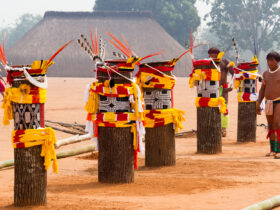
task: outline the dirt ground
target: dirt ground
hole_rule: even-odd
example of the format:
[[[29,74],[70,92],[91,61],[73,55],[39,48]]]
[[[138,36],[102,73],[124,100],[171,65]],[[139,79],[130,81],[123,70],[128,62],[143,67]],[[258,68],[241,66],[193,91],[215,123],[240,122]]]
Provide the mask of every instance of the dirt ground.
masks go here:
[[[196,138],[176,138],[176,147],[177,161],[175,167],[149,168],[144,167],[144,155],[139,157],[139,168],[135,173],[135,184],[100,184],[97,180],[97,161],[86,158],[72,157],[58,160],[60,173],[55,175],[50,169],[48,173],[47,206],[33,209],[168,209],[240,209],[277,195],[280,189],[280,160],[264,157],[265,153],[269,151],[269,144],[265,137],[267,132],[263,127],[257,127],[257,143],[236,144],[237,128],[237,102],[235,90],[230,95],[229,111],[230,115],[230,125],[227,138],[223,138],[223,153],[216,155],[206,155],[196,154]],[[48,100],[46,104],[46,119],[71,123],[75,122],[84,123],[86,116],[84,109],[83,99],[84,87],[93,80],[86,78],[49,78]],[[187,79],[183,78],[178,78],[175,89],[175,107],[186,111],[184,127],[185,132],[196,128],[196,109],[194,105],[196,89],[191,90],[188,86]],[[13,209],[13,167],[5,170],[0,170],[0,209]],[[14,158],[10,138],[13,125],[7,126],[0,125],[0,161]],[[263,115],[258,118],[258,124],[262,123],[266,124],[265,116]],[[91,142],[85,142],[77,145],[68,146],[58,149],[63,150]],[[57,131],[57,135],[60,139],[70,136]],[[0,120],[3,116],[3,110],[0,110]]]

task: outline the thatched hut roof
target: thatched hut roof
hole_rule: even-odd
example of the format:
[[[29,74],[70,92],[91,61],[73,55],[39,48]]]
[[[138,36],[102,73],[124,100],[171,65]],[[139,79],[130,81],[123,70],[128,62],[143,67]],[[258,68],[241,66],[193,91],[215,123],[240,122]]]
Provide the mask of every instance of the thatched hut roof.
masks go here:
[[[131,47],[139,56],[144,56],[161,50],[165,50],[165,54],[153,58],[148,61],[166,60],[177,56],[182,53],[185,49],[164,30],[151,16],[151,12],[58,12],[50,11],[45,13],[44,18],[11,47],[7,51],[7,58],[10,64],[30,64],[34,60],[47,59],[61,46],[70,40],[79,38],[81,33],[85,34],[90,39],[90,28],[94,30],[96,27],[106,42],[106,58],[114,58],[111,51],[118,51],[107,41],[109,37],[105,32],[107,30],[119,38],[121,38],[121,34],[123,33]],[[93,66],[92,62],[75,41],[60,54],[55,59],[56,64],[50,67],[48,74],[50,76],[88,77],[93,75],[92,72]],[[191,67],[191,59],[188,54],[179,61],[174,71],[175,76],[185,76],[189,74]]]

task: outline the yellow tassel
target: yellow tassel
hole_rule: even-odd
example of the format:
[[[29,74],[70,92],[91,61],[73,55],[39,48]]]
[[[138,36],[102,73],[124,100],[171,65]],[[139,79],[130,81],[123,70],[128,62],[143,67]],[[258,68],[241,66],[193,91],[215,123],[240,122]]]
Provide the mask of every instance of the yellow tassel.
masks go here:
[[[24,143],[25,147],[31,147],[39,145],[42,145],[41,156],[44,157],[44,166],[47,171],[50,167],[53,160],[53,172],[58,173],[58,167],[56,154],[54,144],[57,142],[55,132],[52,128],[46,127],[48,128],[40,129],[29,129],[25,130],[24,134],[19,135],[20,141],[20,142]],[[12,135],[12,139],[14,139],[16,132],[17,131],[13,131]],[[16,144],[17,143],[13,142],[13,147],[16,148]]]
[[[235,65],[235,64],[232,60],[229,64],[230,67],[234,67]]]
[[[12,88],[10,87],[5,89],[5,94],[3,102],[1,108],[5,109],[4,110],[3,123],[3,125],[8,125],[10,124],[10,120],[14,119],[13,118],[12,103],[11,104],[12,100],[11,102],[12,94]]]
[[[110,82],[110,80],[106,80],[104,83],[104,87],[109,88]]]
[[[256,54],[252,59],[253,62],[256,62],[256,64],[259,64],[259,62]]]
[[[131,125],[131,133],[133,133],[133,144],[134,150],[137,150],[138,147],[137,142],[137,133],[136,124],[135,123]]]
[[[220,52],[217,57],[217,59],[221,60],[225,53],[226,52]]]

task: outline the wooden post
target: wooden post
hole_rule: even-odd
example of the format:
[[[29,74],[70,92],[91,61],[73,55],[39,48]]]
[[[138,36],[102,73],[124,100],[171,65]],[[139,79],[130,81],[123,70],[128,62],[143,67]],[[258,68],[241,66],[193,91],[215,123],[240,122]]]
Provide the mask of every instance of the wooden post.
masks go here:
[[[151,128],[146,128],[145,143],[145,165],[148,167],[167,166],[171,166],[176,164],[175,142],[175,133],[173,127],[173,123],[171,123],[161,127]]]
[[[18,148],[14,149],[15,164],[14,177],[14,206],[24,206],[45,205],[46,203],[47,172],[44,166],[44,158],[40,156],[42,148],[42,145],[28,148]],[[21,104],[13,103],[14,126],[14,130],[35,129],[39,127],[44,127],[44,104]],[[28,85],[32,86],[31,84]]]
[[[192,79],[191,88],[192,85],[197,86],[197,96],[196,100],[197,112],[197,152],[207,154],[216,154],[222,152],[221,131],[221,112],[226,112],[226,107],[225,100],[220,94],[220,89],[219,82],[221,74],[217,68],[217,66],[220,62],[220,59],[209,60],[199,60],[193,62],[194,69],[190,79]],[[196,76],[194,79],[194,74]]]
[[[256,102],[239,102],[238,105],[238,127],[237,138],[237,142],[241,143],[248,142],[256,142]]]
[[[133,139],[133,135],[131,132],[131,128],[122,128],[102,127],[98,127],[98,143],[99,147],[98,164],[98,181],[104,183],[130,183],[134,182],[134,162]],[[115,84],[120,84],[129,83],[131,82],[114,73],[112,73],[110,77],[114,80]],[[105,80],[109,79],[108,74],[100,71],[98,71],[98,82],[105,82]],[[126,72],[118,72],[129,78],[132,78],[132,73]]]
[[[145,144],[145,166],[150,167],[171,166],[176,164],[175,139],[174,123],[169,123],[169,124],[163,125],[159,127],[155,127],[151,128],[146,127]],[[172,89],[158,88],[149,88],[145,87],[147,88],[143,88],[143,92],[145,104],[145,110],[160,110],[169,109],[173,108],[172,99]],[[150,72],[151,70],[155,75],[160,74],[155,69],[161,70],[161,68],[165,66],[165,70],[168,62],[162,61],[164,62],[154,62],[140,65],[139,77],[141,77],[141,73],[146,73],[141,71],[148,68]],[[160,76],[165,75],[172,75],[171,71],[174,69],[174,64],[169,67],[169,71],[164,71]],[[143,83],[149,83],[149,81],[140,81]],[[139,85],[143,86],[146,84],[141,84]]]
[[[212,154],[216,154],[222,152],[221,130],[221,113],[219,112],[219,108],[205,107],[198,107],[197,110],[197,152],[199,153]]]
[[[145,166],[150,167],[171,166],[176,164],[175,140],[175,132],[173,127],[173,123],[169,123],[171,124],[164,125],[160,127],[150,128],[146,128],[145,143]],[[158,92],[164,92],[168,93],[170,90],[170,94],[172,90],[159,89],[143,88],[144,94],[144,99],[146,104],[145,108],[146,110],[157,109],[162,109],[164,107],[156,108],[152,106],[158,106],[152,103],[159,103],[159,105],[165,104],[166,108],[171,108],[171,94],[170,95],[170,99],[167,100],[168,96],[164,96],[165,99],[163,100],[159,98],[155,99],[158,101],[154,102],[154,98],[147,97],[149,93],[156,91],[157,93],[151,95],[159,96]],[[171,75],[170,72],[166,72],[167,74]]]
[[[236,87],[238,90],[238,119],[237,142],[239,143],[252,142],[256,142],[256,111],[257,89],[257,82],[259,77],[257,72],[258,62],[255,57],[254,57],[252,62],[244,62],[238,64],[238,71],[240,70],[241,77],[235,79]]]

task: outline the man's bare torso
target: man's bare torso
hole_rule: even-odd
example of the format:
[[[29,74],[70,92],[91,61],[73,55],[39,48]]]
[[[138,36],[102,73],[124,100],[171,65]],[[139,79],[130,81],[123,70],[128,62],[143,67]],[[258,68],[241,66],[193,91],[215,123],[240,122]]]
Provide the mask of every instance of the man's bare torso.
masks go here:
[[[265,93],[264,95],[267,100],[273,100],[280,97],[280,70],[278,70],[278,71],[274,73],[270,73],[269,71],[265,71],[263,74],[263,78],[265,86]]]

